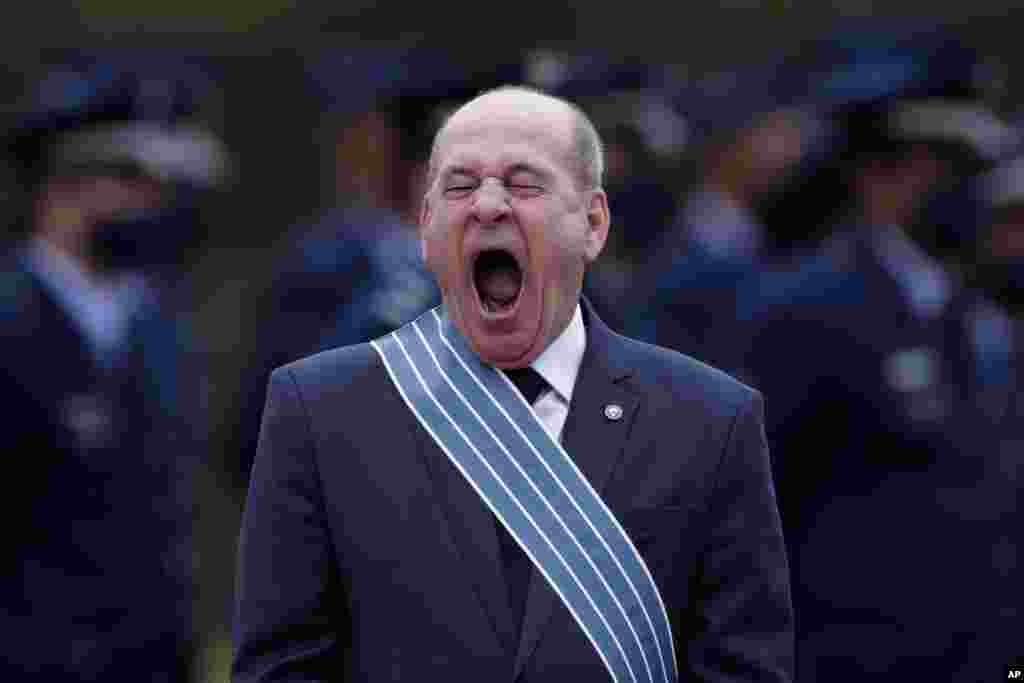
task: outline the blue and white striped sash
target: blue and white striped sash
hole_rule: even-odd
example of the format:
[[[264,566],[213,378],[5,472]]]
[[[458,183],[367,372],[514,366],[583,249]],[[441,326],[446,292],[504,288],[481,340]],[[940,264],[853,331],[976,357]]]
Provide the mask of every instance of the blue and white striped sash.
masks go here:
[[[672,683],[677,680],[677,667],[670,625],[658,588],[639,553],[604,502],[504,374],[480,361],[448,318],[442,305],[387,336],[371,342],[404,400],[426,430],[516,540],[561,599],[596,650],[616,683]]]

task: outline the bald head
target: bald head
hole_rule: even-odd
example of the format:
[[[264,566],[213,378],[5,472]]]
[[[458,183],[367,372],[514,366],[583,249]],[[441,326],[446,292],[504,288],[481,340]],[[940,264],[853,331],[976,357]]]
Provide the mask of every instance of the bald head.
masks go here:
[[[440,128],[434,139],[429,168],[428,187],[436,176],[438,152],[447,131],[455,126],[468,127],[497,120],[545,122],[554,134],[566,141],[566,160],[582,189],[595,189],[601,187],[604,170],[604,154],[603,145],[593,124],[579,108],[567,101],[530,88],[518,86],[506,86],[487,91],[464,104],[449,116]]]

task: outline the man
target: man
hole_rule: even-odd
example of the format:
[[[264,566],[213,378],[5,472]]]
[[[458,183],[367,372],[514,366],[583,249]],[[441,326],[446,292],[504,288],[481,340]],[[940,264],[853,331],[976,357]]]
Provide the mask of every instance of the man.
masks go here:
[[[565,102],[527,89],[505,88],[483,94],[454,112],[436,137],[420,219],[422,253],[442,292],[444,305],[374,343],[330,350],[273,372],[241,535],[234,671],[235,681],[390,680],[559,681],[570,680],[668,681],[693,676],[707,680],[790,680],[792,622],[785,557],[763,432],[761,396],[702,363],[613,334],[579,297],[585,266],[599,256],[611,222],[601,182],[601,142],[583,114]],[[522,375],[543,386],[530,392]]]
[[[971,642],[961,670],[967,675],[995,675],[1000,662],[1012,662],[1024,624],[1024,591],[1021,587],[1021,528],[1024,516],[1021,506],[1024,466],[1024,159],[1019,156],[1004,161],[972,188],[984,207],[976,237],[968,242],[966,277],[982,294],[968,317],[967,333],[974,353],[970,385],[971,406],[959,435],[963,450],[978,462],[972,478],[961,478],[950,506],[961,519],[969,520],[975,544],[971,549],[974,560],[966,564],[976,569],[971,598],[977,635]]]
[[[761,280],[761,307],[747,336],[746,377],[773,399],[768,428],[769,440],[782,456],[774,462],[793,577],[799,675],[810,679],[899,681],[910,678],[948,677],[961,664],[972,640],[993,631],[970,603],[985,602],[992,583],[990,569],[982,566],[984,525],[975,523],[986,512],[947,505],[950,492],[978,479],[983,460],[979,434],[966,449],[958,432],[972,404],[970,371],[976,351],[969,338],[969,315],[978,293],[963,283],[962,248],[974,218],[955,190],[988,164],[1014,136],[989,108],[969,75],[981,71],[979,56],[951,41],[905,53],[906,41],[896,41],[887,49],[858,51],[825,82],[852,95],[834,115],[846,138],[834,153],[846,185],[840,208],[848,212],[821,253],[802,261],[794,271],[770,274]],[[956,680],[982,680],[984,673],[962,671]],[[878,81],[879,72],[899,75],[897,82]],[[950,584],[973,588],[947,595]],[[988,497],[994,489],[979,489],[978,499]]]
[[[684,90],[677,105],[687,113],[694,130],[692,161],[697,183],[683,197],[683,207],[652,253],[646,276],[637,280],[653,303],[651,308],[633,316],[631,328],[639,338],[689,354],[729,372],[736,370],[742,334],[738,334],[739,295],[764,272],[788,263],[796,249],[810,242],[810,235],[795,236],[764,223],[763,211],[808,154],[817,134],[817,123],[805,100],[806,68],[791,57],[702,80]]]
[[[109,61],[84,57],[53,69],[40,83],[7,140],[26,193],[25,234],[0,268],[0,381],[7,420],[0,439],[4,452],[19,460],[18,481],[3,498],[8,571],[0,585],[4,607],[0,622],[9,641],[0,668],[3,680],[91,681],[109,680],[186,681],[192,657],[191,469],[202,432],[185,408],[197,403],[183,359],[185,338],[175,317],[161,303],[157,281],[180,261],[182,240],[194,234],[196,218],[175,192],[177,184],[214,178],[221,147],[198,129],[176,125],[192,97],[189,84],[176,74],[120,68]]]

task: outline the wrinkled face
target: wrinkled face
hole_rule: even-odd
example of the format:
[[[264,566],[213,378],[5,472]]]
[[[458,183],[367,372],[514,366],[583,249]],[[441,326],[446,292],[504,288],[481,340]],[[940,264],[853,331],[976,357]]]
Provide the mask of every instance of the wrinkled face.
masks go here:
[[[79,176],[58,176],[48,180],[40,196],[40,210],[43,214],[41,224],[49,237],[88,261],[88,243],[97,224],[111,219],[119,214],[155,209],[165,201],[167,192],[158,181],[141,176],[122,176],[102,174],[86,174]]]
[[[534,360],[568,324],[579,298],[585,266],[596,258],[604,244],[609,224],[606,198],[602,189],[583,190],[571,162],[572,118],[568,111],[536,97],[517,98],[507,93],[480,99],[454,114],[435,146],[435,171],[421,210],[421,235],[424,258],[437,279],[450,316],[473,350],[486,362],[501,367],[524,367]]]

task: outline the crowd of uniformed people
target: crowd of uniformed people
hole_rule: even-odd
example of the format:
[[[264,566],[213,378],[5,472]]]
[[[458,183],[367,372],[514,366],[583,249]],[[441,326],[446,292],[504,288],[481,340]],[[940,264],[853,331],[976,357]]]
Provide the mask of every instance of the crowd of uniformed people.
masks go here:
[[[233,85],[204,62],[147,53],[79,52],[54,61],[28,83],[6,130],[9,243],[0,277],[0,363],[6,420],[0,434],[12,478],[3,502],[9,570],[0,582],[7,647],[0,663],[2,681],[223,680],[222,650],[229,626],[237,508],[252,464],[269,371],[302,355],[382,335],[440,302],[438,290],[421,263],[416,222],[432,134],[452,104],[501,83],[523,83],[576,101],[594,120],[605,141],[612,230],[607,249],[586,277],[584,293],[612,328],[696,357],[742,379],[765,394],[768,438],[792,575],[799,680],[989,680],[1022,645],[1021,498],[1024,448],[1024,140],[997,64],[950,32],[831,34],[757,64],[701,74],[589,52],[528,51],[471,67],[442,50],[345,46],[304,57],[302,92],[319,119],[311,130],[279,130],[267,120],[265,135],[310,140],[322,153],[326,201],[278,227],[257,268],[240,258],[234,272],[208,273],[196,296],[193,271],[217,236],[248,229],[230,220],[230,202],[273,206],[276,197],[246,195],[245,173],[278,160],[229,146],[231,111],[221,112],[219,132],[202,104]],[[239,332],[227,366],[202,350],[220,333],[217,315],[195,316],[196,301],[229,285],[254,322]]]

